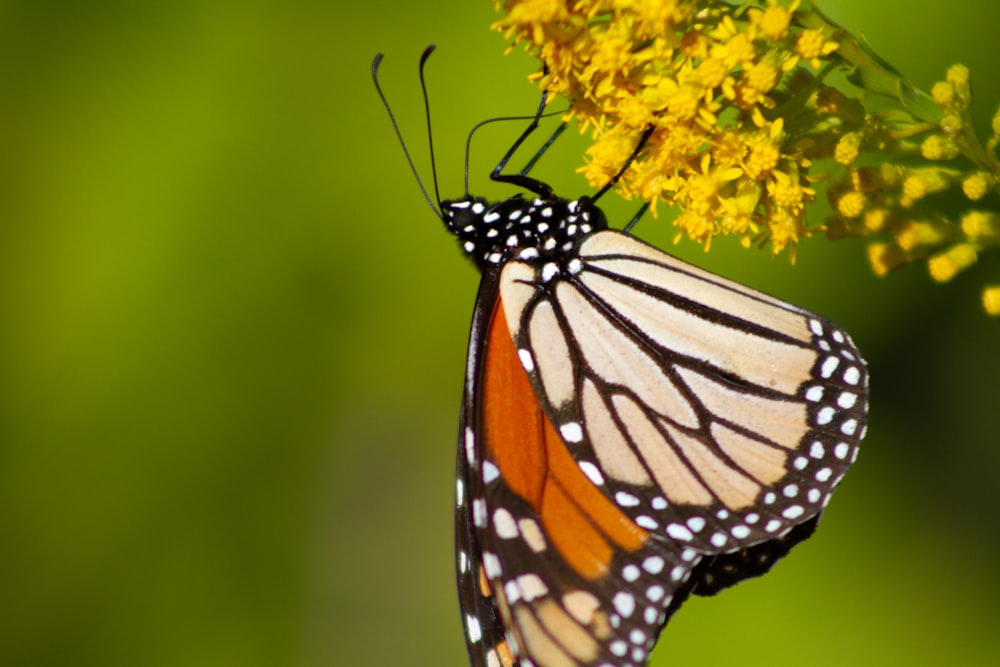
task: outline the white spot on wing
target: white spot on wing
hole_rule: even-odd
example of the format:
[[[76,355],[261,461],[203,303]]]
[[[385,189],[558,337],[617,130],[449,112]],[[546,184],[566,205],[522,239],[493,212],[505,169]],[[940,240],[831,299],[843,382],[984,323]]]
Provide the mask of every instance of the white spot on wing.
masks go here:
[[[816,423],[819,425],[825,425],[830,423],[835,415],[836,412],[834,408],[828,406],[820,409],[816,417]]]
[[[496,534],[502,539],[513,539],[519,535],[516,522],[512,514],[506,509],[501,507],[494,512],[493,519]]]
[[[486,507],[485,500],[481,498],[473,499],[472,507],[473,509],[473,521],[475,526],[479,528],[485,528],[487,524]]]
[[[478,619],[471,615],[467,615],[466,620],[466,625],[468,638],[471,643],[477,643],[481,640],[482,634],[481,627]]]
[[[639,505],[640,502],[638,498],[624,491],[618,491],[615,495],[615,500],[620,506],[627,507],[633,507]]]
[[[656,530],[659,526],[657,522],[652,518],[643,514],[635,519],[635,523],[641,527],[650,530]]]
[[[662,557],[654,555],[646,558],[642,563],[642,567],[650,574],[655,575],[662,571],[665,565],[665,561]]]
[[[851,409],[855,404],[858,397],[855,393],[845,391],[840,394],[837,400],[838,406],[844,409]]]
[[[793,505],[788,507],[782,512],[782,516],[788,519],[792,520],[798,518],[804,514],[804,508],[799,505]]]
[[[476,460],[475,434],[472,428],[467,427],[465,431],[465,440],[466,458],[469,465],[474,465]]]
[[[579,423],[575,422],[568,422],[560,426],[560,433],[565,441],[572,443],[577,443],[582,441],[583,437],[582,429]]]
[[[824,378],[830,378],[839,365],[840,361],[837,357],[831,356],[825,359],[821,367],[821,376]]]
[[[667,526],[666,531],[669,536],[675,539],[686,541],[693,539],[693,535],[689,529],[683,525],[675,523],[673,523]]]
[[[496,554],[489,552],[483,552],[483,565],[486,576],[490,579],[496,579],[502,575],[502,570],[499,559]]]
[[[599,468],[591,462],[587,461],[581,461],[578,465],[591,482],[598,486],[604,485],[605,481]]]
[[[743,539],[749,536],[750,530],[747,526],[740,524],[733,527],[730,532],[735,538],[739,539]]]
[[[538,575],[531,573],[520,575],[517,579],[518,585],[526,602],[530,602],[533,600],[546,595],[549,592],[547,587]]]
[[[621,591],[614,596],[612,602],[617,612],[624,618],[628,618],[634,613],[636,604],[634,596],[627,592]]]
[[[544,536],[538,524],[533,519],[527,518],[523,518],[518,521],[520,532],[524,540],[532,551],[536,553],[540,553],[546,549],[546,544]]]
[[[534,369],[534,362],[530,351],[526,349],[518,349],[518,355],[523,368],[528,372],[532,372]]]

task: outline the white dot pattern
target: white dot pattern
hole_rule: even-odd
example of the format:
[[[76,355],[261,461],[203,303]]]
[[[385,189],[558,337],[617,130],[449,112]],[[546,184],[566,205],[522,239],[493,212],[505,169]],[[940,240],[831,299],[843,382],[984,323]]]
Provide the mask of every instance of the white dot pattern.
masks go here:
[[[512,259],[529,262],[544,262],[556,247],[569,251],[587,235],[594,231],[595,226],[589,223],[592,211],[599,211],[587,203],[588,210],[573,216],[570,203],[581,209],[581,203],[554,198],[533,200],[529,202],[516,197],[493,204],[480,198],[443,202],[442,211],[446,227],[459,238],[463,251],[482,268],[490,264],[501,265]],[[544,271],[546,283],[557,275],[578,273],[583,268],[579,260],[572,264],[573,257],[566,257],[566,264],[548,263]],[[605,227],[602,214],[597,229]]]

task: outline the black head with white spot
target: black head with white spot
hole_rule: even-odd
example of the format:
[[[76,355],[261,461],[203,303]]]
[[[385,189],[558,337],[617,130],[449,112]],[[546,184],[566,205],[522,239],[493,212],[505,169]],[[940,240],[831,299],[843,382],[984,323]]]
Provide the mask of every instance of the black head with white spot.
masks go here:
[[[562,263],[570,258],[581,240],[590,233],[607,228],[606,216],[587,198],[570,200],[554,197],[535,198],[531,200],[516,196],[500,202],[492,202],[476,197],[442,202],[441,207],[447,229],[457,236],[463,251],[482,270],[489,266],[500,266],[511,259],[538,265],[553,262]]]

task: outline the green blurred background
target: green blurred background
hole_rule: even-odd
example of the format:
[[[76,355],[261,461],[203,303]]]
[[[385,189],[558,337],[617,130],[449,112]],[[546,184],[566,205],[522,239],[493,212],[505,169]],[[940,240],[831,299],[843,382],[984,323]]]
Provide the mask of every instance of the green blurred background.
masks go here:
[[[490,2],[306,1],[0,2],[0,664],[43,666],[464,666],[451,563],[453,464],[466,332],[478,278],[420,197],[369,81],[374,52],[384,50],[383,83],[427,177],[416,63],[425,44],[439,44],[429,75],[443,192],[461,193],[462,144],[471,125],[489,116],[530,113],[538,95],[524,79],[535,65],[521,54],[504,57]],[[816,535],[769,575],[713,598],[692,600],[665,630],[654,665],[995,665],[1000,653],[1000,430],[1000,348],[997,324],[979,310],[978,286],[1000,279],[995,256],[944,286],[932,284],[921,265],[875,280],[866,265],[863,243],[816,240],[801,247],[797,266],[718,242],[707,256],[689,242],[676,247],[678,255],[830,316],[850,330],[870,361],[873,380],[871,427],[865,450]],[[958,60],[972,67],[980,127],[986,127],[1000,97],[995,35],[1000,4],[976,0],[866,2],[822,2],[831,17],[867,35],[878,51],[925,89]],[[505,123],[478,134],[472,162],[472,189],[495,197],[511,192],[485,182],[488,169],[520,129]],[[581,142],[568,137],[537,171],[569,196],[590,191],[575,173]],[[670,224],[645,221],[639,233],[669,247]],[[609,202],[611,219],[623,220],[632,207]]]

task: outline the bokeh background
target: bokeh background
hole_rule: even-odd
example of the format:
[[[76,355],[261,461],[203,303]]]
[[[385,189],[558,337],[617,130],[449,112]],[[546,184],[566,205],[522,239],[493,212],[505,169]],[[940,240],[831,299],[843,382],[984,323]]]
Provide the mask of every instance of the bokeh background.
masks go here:
[[[21,666],[460,666],[466,663],[451,572],[453,463],[466,334],[478,278],[422,200],[369,80],[374,52],[384,51],[383,81],[425,179],[428,173],[416,64],[425,44],[440,45],[428,68],[442,192],[462,192],[462,148],[469,127],[488,116],[530,113],[538,94],[525,80],[536,65],[487,29],[494,16],[487,0],[328,2],[310,1],[0,2],[0,664]],[[978,286],[1000,279],[995,254],[948,285],[933,285],[921,265],[876,280],[867,268],[862,242],[812,240],[801,247],[797,265],[718,241],[708,255],[688,242],[675,247],[682,257],[820,312],[848,328],[871,362],[872,423],[865,449],[815,536],[766,577],[683,607],[664,633],[653,664],[802,666],[995,665],[1000,653],[1000,328],[980,312]],[[986,128],[1000,98],[996,43],[1000,4],[973,0],[823,1],[830,16],[868,37],[880,53],[926,89],[957,61],[973,71],[979,127]],[[517,124],[496,124],[476,135],[471,188],[489,196],[506,196],[511,190],[487,183],[487,170],[519,131]],[[582,142],[567,137],[537,171],[566,195],[589,191],[576,173]],[[639,233],[668,248],[673,232],[665,218],[640,224]],[[632,208],[607,199],[611,219],[625,220]]]

